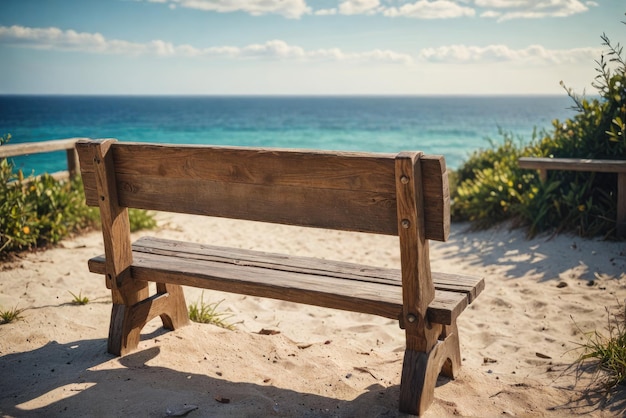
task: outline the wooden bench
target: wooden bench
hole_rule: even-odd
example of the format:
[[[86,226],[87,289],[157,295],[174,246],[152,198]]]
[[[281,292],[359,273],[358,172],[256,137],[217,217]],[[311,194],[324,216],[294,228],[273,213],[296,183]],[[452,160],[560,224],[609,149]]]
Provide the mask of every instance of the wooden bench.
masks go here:
[[[547,179],[547,171],[553,170],[617,173],[617,206],[616,235],[619,237],[626,237],[626,160],[575,159],[571,158],[551,158],[529,157],[520,157],[519,162],[520,168],[539,170],[541,180],[545,182]]]
[[[483,278],[430,272],[428,239],[445,240],[449,233],[449,195],[444,157],[405,152],[396,155],[382,154],[128,143],[106,140],[92,141],[82,140],[77,145],[87,204],[100,207],[105,253],[88,261],[90,271],[105,275],[107,287],[111,289],[113,304],[107,350],[114,354],[123,355],[137,348],[142,326],[159,315],[165,328],[175,329],[188,323],[188,315],[181,285],[252,295],[382,316],[398,320],[406,335],[406,348],[402,372],[399,408],[404,412],[422,414],[433,400],[437,377],[440,373],[453,378],[461,364],[459,341],[456,319],[484,288]],[[387,269],[342,262],[188,243],[147,237],[131,245],[127,207],[399,236],[401,269]],[[156,282],[156,294],[149,295],[148,282]]]

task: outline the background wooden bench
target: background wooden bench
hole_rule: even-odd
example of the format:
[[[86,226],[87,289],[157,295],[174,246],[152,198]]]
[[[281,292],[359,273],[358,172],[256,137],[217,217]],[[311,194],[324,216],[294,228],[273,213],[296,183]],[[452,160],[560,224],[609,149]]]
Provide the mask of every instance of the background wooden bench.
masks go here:
[[[456,318],[485,286],[481,278],[430,272],[428,239],[445,240],[449,233],[449,196],[444,158],[420,153],[381,154],[126,143],[103,141],[78,141],[77,146],[87,203],[100,208],[105,254],[89,260],[90,271],[105,275],[107,287],[111,289],[113,302],[108,348],[111,353],[123,355],[137,348],[142,327],[153,318],[160,316],[166,328],[174,329],[189,322],[181,285],[185,285],[272,298],[382,316],[398,320],[406,335],[406,349],[402,372],[399,408],[403,411],[420,414],[432,403],[438,373],[454,378],[461,361]],[[224,217],[311,227],[394,235],[398,235],[402,269],[386,269],[350,263],[205,245],[145,237],[131,245],[127,207]],[[149,295],[148,282],[157,282],[157,294]]]
[[[617,211],[616,228],[618,237],[626,237],[626,160],[575,159],[567,158],[551,158],[529,157],[523,157],[519,159],[519,168],[534,169],[539,170],[541,180],[545,182],[547,179],[547,171],[553,170],[617,173]]]

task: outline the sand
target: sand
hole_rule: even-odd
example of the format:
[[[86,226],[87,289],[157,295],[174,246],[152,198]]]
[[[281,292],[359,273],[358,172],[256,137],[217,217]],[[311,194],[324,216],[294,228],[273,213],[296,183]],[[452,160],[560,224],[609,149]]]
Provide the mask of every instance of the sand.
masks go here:
[[[164,332],[158,319],[146,325],[138,351],[121,359],[105,352],[111,301],[102,277],[87,272],[87,259],[104,251],[98,231],[63,241],[56,249],[20,254],[16,260],[0,264],[0,309],[23,308],[22,320],[0,326],[0,416],[164,416],[188,413],[188,417],[402,417],[397,408],[404,338],[395,320],[246,296],[185,288],[187,302],[216,302],[237,330],[231,331],[211,325],[194,323],[175,332]],[[577,377],[571,365],[581,352],[576,349],[586,340],[583,331],[606,331],[608,307],[615,307],[626,299],[626,243],[586,240],[568,235],[527,240],[522,231],[503,228],[471,233],[464,224],[453,224],[451,236],[447,243],[431,242],[432,270],[466,273],[486,277],[486,290],[459,318],[463,364],[458,380],[439,379],[434,402],[424,417],[500,417],[621,416],[626,410],[625,390],[618,390],[606,401],[585,390],[593,374],[586,372]],[[169,238],[357,262],[398,268],[397,237],[344,233],[160,213],[160,228],[147,234]],[[74,305],[71,292],[90,298],[88,305]],[[262,329],[277,331],[267,336],[259,333]]]

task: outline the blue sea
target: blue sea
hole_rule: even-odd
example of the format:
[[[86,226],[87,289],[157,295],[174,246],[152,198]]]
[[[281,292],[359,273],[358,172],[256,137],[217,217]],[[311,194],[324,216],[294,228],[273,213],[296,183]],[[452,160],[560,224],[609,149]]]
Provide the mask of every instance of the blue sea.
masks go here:
[[[443,154],[449,167],[456,168],[475,150],[489,147],[488,139],[498,142],[502,140],[499,130],[511,133],[523,141],[530,141],[534,129],[552,129],[553,119],[563,120],[573,116],[571,99],[564,94],[560,96],[462,96],[318,97],[150,96],[0,96],[0,135],[11,133],[11,144],[76,137],[111,138],[128,141],[344,150],[351,150],[395,153],[404,150],[418,150],[433,154]],[[13,162],[27,174],[65,170],[65,152],[56,152],[15,158]]]

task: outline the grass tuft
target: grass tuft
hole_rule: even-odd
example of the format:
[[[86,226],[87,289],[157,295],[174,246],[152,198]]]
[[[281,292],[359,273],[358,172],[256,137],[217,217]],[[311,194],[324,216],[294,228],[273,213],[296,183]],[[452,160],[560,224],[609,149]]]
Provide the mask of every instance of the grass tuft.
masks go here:
[[[89,302],[89,298],[86,296],[82,296],[82,291],[77,295],[70,291],[68,291],[72,296],[73,298],[72,303],[78,305],[85,305]]]
[[[587,340],[579,346],[582,352],[576,362],[579,367],[589,365],[595,370],[597,377],[597,382],[607,395],[611,390],[617,386],[626,384],[626,312],[623,305],[619,305],[618,311],[616,314],[606,307],[608,320],[608,336],[601,333],[596,330],[584,334]]]
[[[203,291],[201,297],[198,302],[189,305],[189,317],[192,321],[200,323],[211,324],[230,330],[235,330],[235,325],[225,321],[233,316],[223,312],[219,312],[217,309],[219,305],[224,300],[213,303],[205,303],[203,299]]]
[[[19,309],[16,307],[13,308],[8,310],[0,310],[0,324],[6,324],[21,319],[21,315],[20,314],[25,310],[23,309]]]

